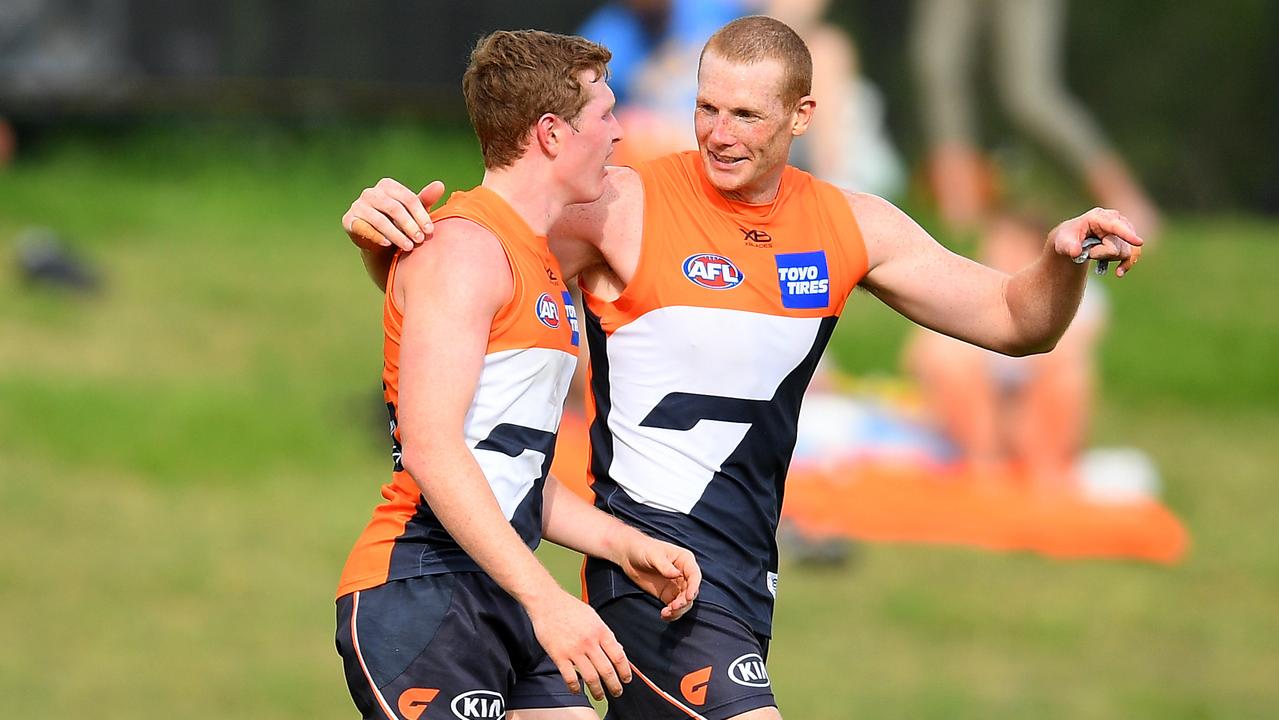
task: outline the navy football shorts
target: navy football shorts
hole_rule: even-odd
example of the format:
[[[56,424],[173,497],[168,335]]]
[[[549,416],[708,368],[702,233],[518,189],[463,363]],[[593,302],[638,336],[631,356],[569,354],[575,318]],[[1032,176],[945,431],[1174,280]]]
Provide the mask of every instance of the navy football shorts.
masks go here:
[[[356,706],[366,719],[412,720],[440,717],[476,720],[502,717],[507,710],[538,708],[590,707],[584,692],[573,694],[537,640],[525,610],[484,573],[464,572],[404,579],[338,598],[336,645],[343,661],[346,680]]]
[[[646,595],[626,595],[608,601],[596,609],[624,648],[635,675],[619,698],[610,698],[607,720],[697,720],[722,720],[758,708],[776,706],[765,664],[769,639],[753,632],[746,624],[720,606],[697,601],[686,615],[670,624],[660,618],[661,603]]]

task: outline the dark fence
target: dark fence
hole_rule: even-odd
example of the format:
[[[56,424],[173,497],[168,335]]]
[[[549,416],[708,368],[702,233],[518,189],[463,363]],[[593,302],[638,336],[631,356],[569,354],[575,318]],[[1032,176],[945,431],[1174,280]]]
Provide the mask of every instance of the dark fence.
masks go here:
[[[525,27],[571,32],[599,2],[595,0],[202,0],[0,0],[0,113],[30,123],[75,116],[164,112],[262,112],[307,115],[411,113],[460,115],[458,79],[474,39],[491,29]],[[1096,113],[1101,124],[1163,204],[1186,208],[1249,208],[1279,212],[1279,38],[1279,4],[1271,0],[1221,0],[1211,3],[1170,3],[1165,0],[1077,0],[1070,5],[1066,43],[1068,84]],[[865,71],[887,94],[891,131],[908,152],[918,144],[914,86],[906,49],[911,3],[897,0],[835,0],[829,13],[857,39]]]
[[[586,0],[516,3],[505,0],[248,0],[3,0],[0,4],[0,111],[21,118],[77,113],[233,110],[257,110],[310,113],[340,109],[379,112],[404,108],[428,110],[441,103],[456,110],[458,80],[471,46],[479,36],[491,29],[525,27],[571,32],[596,3]]]

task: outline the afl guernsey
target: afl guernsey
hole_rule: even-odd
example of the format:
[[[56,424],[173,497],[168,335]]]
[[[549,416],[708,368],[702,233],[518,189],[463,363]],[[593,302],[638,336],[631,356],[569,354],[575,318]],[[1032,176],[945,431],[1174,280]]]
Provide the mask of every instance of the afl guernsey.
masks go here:
[[[506,254],[513,278],[513,294],[494,317],[475,395],[465,419],[465,439],[505,515],[529,547],[535,549],[541,538],[542,489],[550,465],[564,400],[577,359],[578,333],[577,317],[558,264],[546,244],[500,196],[481,186],[467,192],[453,193],[447,203],[431,214],[434,222],[460,217],[486,228],[498,238]],[[431,511],[414,480],[402,467],[397,414],[400,341],[404,315],[395,299],[394,286],[399,253],[389,275],[384,311],[384,394],[389,413],[394,467],[391,482],[382,487],[383,503],[378,506],[346,562],[337,591],[338,597],[394,580],[425,575],[480,569],[453,539]],[[427,484],[439,478],[419,478]]]
[[[699,600],[720,605],[746,621],[756,633],[769,637],[777,582],[778,555],[775,536],[802,397],[846,300],[868,268],[864,243],[842,191],[790,166],[785,169],[775,201],[756,205],[725,200],[707,180],[696,151],[663,157],[637,167],[645,191],[641,254],[635,275],[615,302],[586,295],[586,327],[591,361],[591,480],[597,506],[650,534],[693,550],[705,576]],[[584,576],[588,598],[597,606],[615,597],[640,592],[615,565],[593,558],[586,561]]]

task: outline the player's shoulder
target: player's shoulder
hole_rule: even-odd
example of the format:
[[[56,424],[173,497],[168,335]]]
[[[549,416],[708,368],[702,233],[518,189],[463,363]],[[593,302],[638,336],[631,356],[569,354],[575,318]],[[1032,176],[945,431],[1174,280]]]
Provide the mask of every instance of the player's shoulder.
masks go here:
[[[433,283],[442,277],[455,280],[486,275],[506,267],[507,263],[501,243],[494,231],[474,220],[463,217],[448,217],[434,223],[434,233],[431,239],[414,248],[411,252],[401,253],[398,262],[401,276],[407,279],[417,276],[431,275]]]
[[[606,172],[605,194],[607,195],[611,193],[620,198],[642,191],[643,184],[641,175],[635,168],[628,166],[608,166]]]
[[[851,209],[872,214],[893,213],[901,212],[894,204],[880,196],[865,192],[839,188],[840,192],[848,203]]]
[[[639,174],[632,167],[610,166],[606,169],[606,174],[602,195],[594,201],[567,206],[551,232],[553,242],[584,242],[598,248],[604,242],[606,235],[619,233],[627,226],[640,223],[643,206],[643,185]]]
[[[908,230],[917,230],[918,226],[913,219],[890,201],[880,196],[864,192],[841,189],[842,194],[864,235],[869,237],[880,236],[891,237],[900,232]]]

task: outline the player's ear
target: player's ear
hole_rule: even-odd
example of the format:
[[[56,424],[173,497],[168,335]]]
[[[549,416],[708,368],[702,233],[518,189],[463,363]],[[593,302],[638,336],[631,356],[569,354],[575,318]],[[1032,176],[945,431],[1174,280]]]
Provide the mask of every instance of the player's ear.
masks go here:
[[[553,158],[558,155],[562,147],[564,130],[563,124],[555,114],[545,112],[536,122],[533,129],[535,139],[542,152],[549,157]]]
[[[792,115],[792,136],[798,136],[803,135],[806,131],[810,123],[816,108],[816,101],[811,95],[807,95],[800,99]]]

